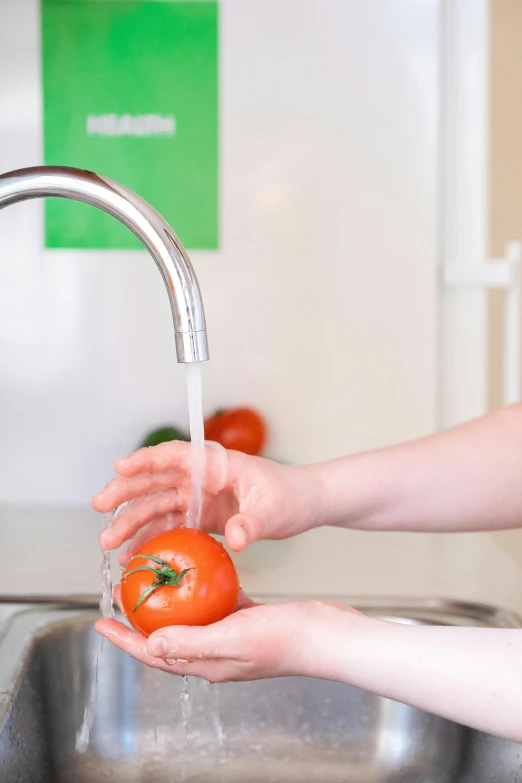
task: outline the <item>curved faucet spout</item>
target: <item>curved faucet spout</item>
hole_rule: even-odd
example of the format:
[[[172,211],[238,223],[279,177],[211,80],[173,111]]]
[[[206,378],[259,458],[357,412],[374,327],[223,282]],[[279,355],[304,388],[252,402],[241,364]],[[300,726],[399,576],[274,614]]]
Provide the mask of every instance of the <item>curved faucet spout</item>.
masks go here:
[[[103,210],[116,218],[133,232],[148,250],[157,264],[166,285],[174,322],[177,358],[179,362],[197,362],[209,359],[204,311],[199,286],[189,258],[178,237],[158,212],[136,194],[119,184],[89,171],[64,167],[44,167],[17,170],[0,175],[0,209],[23,200],[40,197],[58,197],[81,201]]]

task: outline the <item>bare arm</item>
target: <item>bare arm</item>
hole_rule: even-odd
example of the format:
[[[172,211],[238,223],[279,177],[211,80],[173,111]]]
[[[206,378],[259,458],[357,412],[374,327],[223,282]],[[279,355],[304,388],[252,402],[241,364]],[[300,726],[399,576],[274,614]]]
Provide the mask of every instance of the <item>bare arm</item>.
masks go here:
[[[243,609],[216,624],[204,627],[169,627],[156,632],[147,639],[113,620],[99,620],[95,628],[119,647],[150,666],[178,675],[194,675],[216,682],[296,675],[317,677],[344,682],[487,732],[522,743],[522,630],[410,626],[368,618],[347,607],[314,601],[266,605],[256,605],[246,601]]]
[[[361,617],[344,617],[345,629],[340,622],[331,630],[330,659],[324,661],[324,672],[314,674],[339,680],[475,728],[522,743],[522,631],[517,629],[495,629],[421,626],[408,626]],[[352,634],[348,633],[348,623],[353,625]]]
[[[381,450],[348,457],[307,468],[319,489],[318,523],[373,530],[461,531],[501,529],[522,527],[522,405],[513,405],[466,424],[420,440]]]
[[[339,680],[522,743],[522,630],[410,627],[367,618],[347,608],[311,601],[261,607],[249,604],[223,622],[204,628],[171,627],[155,633],[147,640],[113,620],[100,620],[96,628],[114,643],[147,664],[177,674],[192,674],[215,681],[242,680],[296,674]],[[289,467],[231,452],[208,451],[209,467],[202,523],[210,530],[225,534],[229,545],[238,551],[259,538],[284,538],[322,524],[380,530],[479,530],[522,527],[522,406],[517,405],[440,434],[399,446],[308,467]],[[124,502],[134,500],[117,518],[111,531],[105,531],[104,544],[112,549],[136,535],[123,557],[126,563],[134,548],[166,527],[182,524],[191,486],[188,444],[167,444],[129,456],[115,465],[119,474],[93,502],[98,511],[107,511]]]
[[[461,426],[416,441],[310,466],[285,466],[259,458],[212,448],[207,448],[207,481],[202,525],[209,531],[224,534],[230,547],[237,552],[257,539],[279,539],[292,536],[317,526],[330,525],[372,530],[453,531],[489,530],[522,527],[522,405],[514,405]],[[97,511],[108,511],[128,501],[133,501],[116,519],[112,529],[103,534],[103,545],[111,549],[136,536],[120,560],[124,566],[137,547],[164,529],[183,522],[191,490],[190,449],[188,444],[172,442],[140,451],[116,462],[117,477],[92,500]]]

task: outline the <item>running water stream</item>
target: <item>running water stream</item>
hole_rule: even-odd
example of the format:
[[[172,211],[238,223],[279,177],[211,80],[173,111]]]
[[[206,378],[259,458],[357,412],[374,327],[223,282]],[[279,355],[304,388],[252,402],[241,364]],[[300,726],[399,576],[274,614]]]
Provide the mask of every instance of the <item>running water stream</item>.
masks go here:
[[[78,753],[85,753],[89,744],[98,692],[98,678],[100,661],[106,641],[103,637],[99,637],[96,641],[93,653],[93,678],[88,700],[84,712],[82,725],[76,736],[76,749]],[[100,610],[103,617],[114,619],[110,554],[109,550],[103,550],[101,567],[102,593],[100,604]],[[115,511],[103,515],[102,529],[104,530],[111,526]]]
[[[187,527],[197,528],[200,526],[203,501],[203,494],[206,470],[206,456],[204,436],[204,425],[202,403],[202,375],[200,363],[186,363],[189,417],[191,444],[191,468],[192,490],[191,498],[187,512],[186,523]]]
[[[206,472],[206,456],[204,434],[204,424],[202,404],[202,369],[200,363],[186,363],[187,383],[191,446],[190,465],[191,473],[192,493],[186,516],[186,527],[200,528]],[[194,734],[192,723],[193,678],[184,676],[182,690],[180,696],[182,727],[182,740],[181,779],[182,783],[188,780],[189,773],[190,745],[189,740]],[[216,778],[217,783],[225,783],[224,766],[226,759],[223,728],[221,722],[218,705],[218,694],[215,686],[205,682],[205,696],[214,734],[217,757]]]
[[[186,363],[188,402],[191,442],[190,466],[192,490],[186,516],[186,527],[199,528],[201,519],[206,470],[206,458],[202,401],[202,380],[201,363]],[[216,756],[216,783],[226,783],[225,771],[226,755],[224,733],[219,713],[218,692],[215,685],[204,682],[204,690],[208,713],[215,736],[214,740]],[[181,782],[185,783],[189,779],[190,747],[190,740],[194,735],[192,702],[193,678],[184,676],[180,696],[181,718],[182,723]],[[106,640],[100,636],[93,653],[93,678],[88,700],[84,713],[82,725],[76,736],[76,749],[78,753],[84,753],[89,745],[98,691],[98,677],[100,661]],[[102,578],[102,595],[100,603],[101,615],[106,618],[114,618],[110,561],[110,551],[104,550],[102,556],[101,574]],[[110,527],[117,511],[103,515],[103,529]]]

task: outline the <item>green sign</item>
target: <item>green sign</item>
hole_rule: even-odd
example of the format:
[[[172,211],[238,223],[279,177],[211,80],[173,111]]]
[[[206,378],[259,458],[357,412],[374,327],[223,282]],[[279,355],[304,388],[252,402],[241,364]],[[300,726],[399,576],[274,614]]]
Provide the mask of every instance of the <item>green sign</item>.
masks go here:
[[[212,249],[218,247],[218,3],[210,0],[144,0],[41,0],[44,110],[44,157],[46,165],[63,165],[93,170],[134,190],[162,214],[188,248]],[[45,200],[45,245],[49,248],[139,248],[141,243],[115,219],[90,206],[61,199]]]

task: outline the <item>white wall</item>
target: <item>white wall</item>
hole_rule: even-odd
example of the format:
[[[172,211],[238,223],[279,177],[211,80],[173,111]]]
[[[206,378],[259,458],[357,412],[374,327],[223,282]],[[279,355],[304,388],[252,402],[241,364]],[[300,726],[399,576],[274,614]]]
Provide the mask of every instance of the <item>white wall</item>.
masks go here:
[[[205,410],[237,402],[254,404],[266,414],[271,427],[270,454],[298,462],[317,460],[426,433],[435,426],[437,193],[438,1],[423,0],[223,0],[221,20],[221,250],[191,253],[206,304],[212,358],[205,370]],[[145,252],[42,251],[42,203],[30,202],[0,211],[0,498],[15,503],[83,504],[110,477],[113,458],[133,448],[146,429],[169,419],[186,424],[183,368],[176,365],[168,303],[159,274]],[[0,0],[0,171],[42,163],[38,17],[36,0]]]

